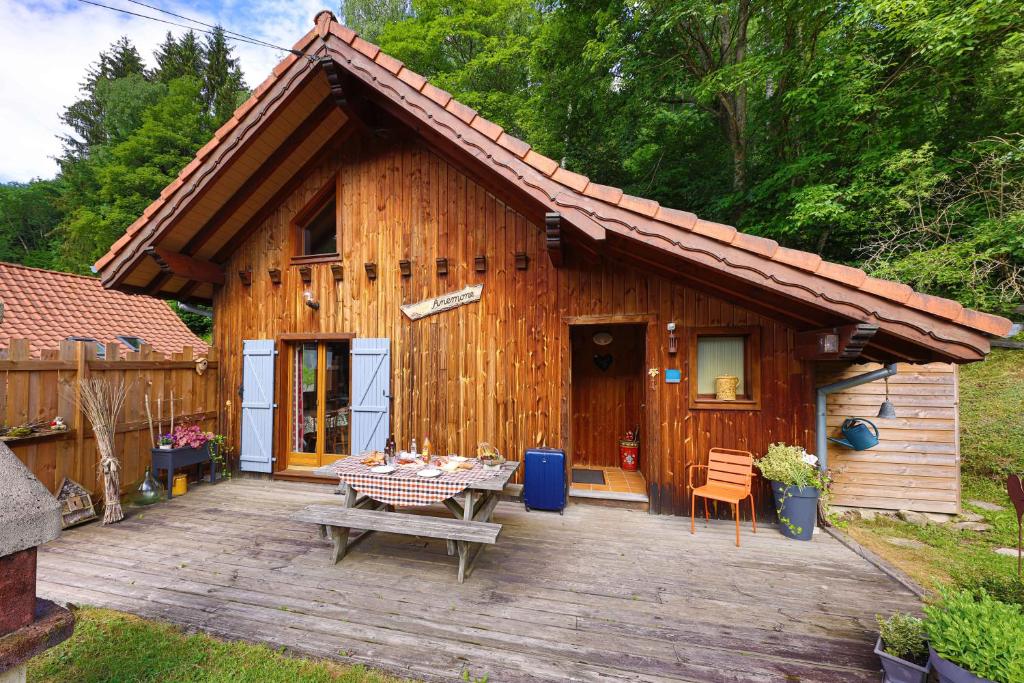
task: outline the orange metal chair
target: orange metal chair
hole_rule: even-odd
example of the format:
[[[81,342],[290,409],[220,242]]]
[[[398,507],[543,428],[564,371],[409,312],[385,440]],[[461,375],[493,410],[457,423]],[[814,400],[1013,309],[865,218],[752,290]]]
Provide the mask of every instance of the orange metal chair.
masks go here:
[[[753,468],[753,454],[747,451],[718,448],[711,448],[707,465],[690,465],[688,482],[692,492],[691,501],[691,533],[695,533],[695,520],[696,498],[700,495],[704,500],[706,523],[709,517],[707,499],[725,502],[733,506],[736,523],[736,546],[740,545],[739,504],[746,499],[750,499],[753,530],[756,534],[756,520],[752,490]],[[695,469],[706,469],[707,473],[705,484],[694,488],[693,475]]]

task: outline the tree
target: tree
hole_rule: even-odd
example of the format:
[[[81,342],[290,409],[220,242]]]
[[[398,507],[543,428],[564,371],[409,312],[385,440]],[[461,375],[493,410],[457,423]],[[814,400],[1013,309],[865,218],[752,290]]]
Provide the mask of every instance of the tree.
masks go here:
[[[160,81],[166,83],[177,78],[187,76],[202,79],[204,75],[206,60],[204,48],[194,32],[190,30],[177,39],[168,31],[164,41],[157,49],[155,55],[157,64],[154,73],[155,78]]]
[[[364,38],[372,42],[378,41],[386,26],[398,22],[413,16],[412,0],[343,0],[341,4],[342,23],[361,34]]]
[[[0,260],[45,268],[52,267],[54,261],[55,231],[62,217],[59,182],[50,180],[34,180],[29,183],[12,183],[0,184]]]
[[[202,73],[203,86],[202,97],[208,112],[218,126],[226,121],[247,96],[247,91],[238,61],[233,55],[222,28],[217,26],[206,39],[203,54],[205,64]]]
[[[95,188],[80,198],[80,203],[70,214],[62,227],[63,245],[60,264],[70,270],[84,273],[109,247],[176,176],[178,172],[193,156],[196,150],[211,137],[214,123],[206,111],[202,96],[202,85],[197,79],[185,77],[169,82],[166,96],[144,112],[142,125],[123,141],[101,150],[91,159],[91,177]]]
[[[73,130],[73,134],[61,136],[64,147],[64,159],[73,159],[86,155],[91,148],[108,141],[105,125],[105,112],[99,92],[104,83],[133,75],[145,76],[145,67],[137,50],[127,37],[122,37],[107,50],[101,53],[97,62],[91,66],[81,86],[83,97],[68,107],[61,116],[62,121]]]

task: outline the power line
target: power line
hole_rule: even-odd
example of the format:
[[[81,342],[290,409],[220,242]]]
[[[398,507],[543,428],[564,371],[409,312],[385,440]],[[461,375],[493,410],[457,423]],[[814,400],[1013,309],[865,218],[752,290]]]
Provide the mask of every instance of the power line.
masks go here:
[[[127,0],[127,2],[154,10],[161,13],[202,26],[212,29],[218,28],[217,26],[166,10],[154,5],[148,4],[139,0]],[[257,42],[263,44],[268,47],[281,50],[288,50],[288,48],[284,48],[260,39],[250,37],[250,36],[229,30],[221,26],[220,29],[227,35],[234,36],[240,40],[244,40],[250,42]]]
[[[135,12],[121,8],[110,6],[91,0],[76,0],[79,2],[116,12],[194,31],[208,35],[214,35],[213,31]],[[221,28],[227,38],[235,41],[288,52],[300,56],[306,56],[301,51],[276,45],[272,43]],[[139,2],[134,3],[204,26],[212,26],[203,22],[179,15]]]

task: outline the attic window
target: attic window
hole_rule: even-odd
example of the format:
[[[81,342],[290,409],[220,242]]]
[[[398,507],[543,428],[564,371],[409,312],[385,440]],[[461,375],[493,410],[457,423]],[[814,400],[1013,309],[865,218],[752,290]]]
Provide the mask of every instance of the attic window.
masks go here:
[[[120,335],[116,339],[134,351],[139,351],[145,342],[141,337]]]
[[[66,340],[74,342],[83,342],[96,344],[97,359],[105,359],[106,347],[96,339],[91,337],[77,336],[69,336]]]
[[[336,182],[333,178],[312,198],[293,220],[295,244],[293,262],[297,263],[336,260],[338,256],[338,234],[336,190]]]

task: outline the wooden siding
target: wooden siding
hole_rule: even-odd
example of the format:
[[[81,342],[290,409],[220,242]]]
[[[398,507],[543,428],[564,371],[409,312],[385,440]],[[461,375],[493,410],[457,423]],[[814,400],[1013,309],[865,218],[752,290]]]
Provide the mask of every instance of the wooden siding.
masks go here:
[[[176,399],[176,423],[197,422],[205,430],[216,430],[217,379],[218,365],[215,348],[210,350],[208,367],[203,375],[197,375],[191,348],[187,347],[181,353],[168,358],[146,346],[142,351],[119,356],[117,344],[107,345],[106,360],[97,360],[94,344],[66,342],[57,350],[43,350],[41,359],[29,359],[27,340],[12,340],[6,357],[0,360],[0,415],[7,426],[17,426],[28,422],[62,416],[71,429],[65,433],[11,440],[6,443],[51,492],[55,492],[65,476],[77,481],[97,496],[103,489],[98,466],[99,460],[92,431],[81,412],[76,409],[76,389],[78,376],[121,378],[130,383],[128,396],[117,426],[116,445],[122,464],[122,492],[141,478],[150,460],[150,438],[143,397],[148,392],[156,419],[156,400],[160,395],[167,401],[173,392]],[[164,429],[168,425],[169,409],[164,404]]]
[[[960,509],[959,402],[957,366],[950,364],[935,363],[924,365],[899,364],[897,374],[889,379],[889,394],[896,411],[896,418],[875,418],[885,394],[885,382],[877,381],[831,395],[827,403],[827,421],[830,436],[839,436],[839,428],[846,417],[868,418],[880,429],[880,443],[870,450],[854,451],[830,442],[828,457],[834,473],[833,503],[837,505],[884,509],[907,509],[924,512],[957,513]],[[880,368],[873,364],[848,365],[822,364],[817,375],[820,385]]]
[[[386,337],[392,340],[393,430],[400,444],[429,435],[438,450],[473,452],[478,441],[489,441],[514,458],[533,445],[567,446],[569,439],[569,322],[644,322],[648,340],[643,368],[658,370],[657,377],[645,376],[646,417],[641,461],[654,511],[683,513],[685,465],[705,459],[710,446],[748,449],[759,455],[773,440],[812,445],[812,378],[806,365],[793,359],[791,330],[777,322],[615,259],[586,259],[569,244],[565,266],[555,269],[548,258],[541,218],[527,219],[416,139],[398,136],[388,141],[352,139],[313,172],[236,252],[225,266],[230,278],[215,296],[216,344],[226,350],[221,385],[224,398],[235,396],[241,379],[241,340],[271,338],[290,333],[347,332],[363,337]],[[688,328],[726,325],[761,327],[762,408],[755,411],[688,409],[686,372]],[[303,303],[304,286],[298,268],[290,265],[288,225],[296,213],[332,176],[337,178],[343,281],[335,281],[329,264],[313,264],[310,288],[321,307],[315,312]],[[483,282],[483,301],[410,323],[398,306]],[[668,355],[666,322],[678,324],[679,352]],[[226,409],[223,425],[237,439],[238,402]],[[277,469],[284,467],[284,431],[278,409]],[[277,380],[278,404],[284,407],[286,380],[279,363]],[[664,384],[665,368],[680,368],[683,383]],[[514,253],[522,251],[529,256],[528,270],[516,270]],[[436,258],[448,258],[448,276],[437,276]],[[487,272],[475,272],[474,257],[487,256]],[[411,261],[411,277],[400,276],[398,261]],[[379,277],[371,282],[363,267],[375,262]],[[236,272],[252,271],[252,285],[244,286]],[[268,269],[282,270],[281,284],[272,284]]]

